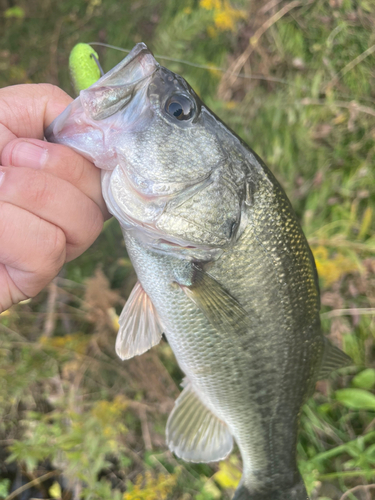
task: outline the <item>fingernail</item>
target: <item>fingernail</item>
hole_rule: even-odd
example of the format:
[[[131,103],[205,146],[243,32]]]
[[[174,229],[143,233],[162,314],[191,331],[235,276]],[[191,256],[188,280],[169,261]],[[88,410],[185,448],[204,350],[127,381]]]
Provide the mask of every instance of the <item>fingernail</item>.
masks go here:
[[[42,168],[45,164],[47,160],[48,156],[48,150],[44,148],[28,142],[19,142],[14,146],[11,157],[11,164],[15,166],[23,167],[27,167],[37,169]]]
[[[2,183],[5,175],[5,172],[0,169],[0,187]]]

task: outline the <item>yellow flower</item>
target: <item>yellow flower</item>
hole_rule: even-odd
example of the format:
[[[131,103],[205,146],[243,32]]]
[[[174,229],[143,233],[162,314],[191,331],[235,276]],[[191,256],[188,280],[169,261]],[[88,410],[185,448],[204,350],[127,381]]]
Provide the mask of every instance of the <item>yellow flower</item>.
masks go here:
[[[246,12],[241,10],[234,9],[228,0],[200,0],[200,6],[204,9],[213,11],[213,16],[214,26],[210,26],[207,30],[209,36],[214,37],[218,34],[219,31],[235,31],[236,26],[236,22],[240,19],[246,17]]]
[[[113,328],[116,333],[118,331],[120,326],[119,323],[119,317],[116,312],[115,308],[111,307],[112,308],[107,309],[107,312]]]
[[[219,470],[215,473],[214,478],[217,483],[223,488],[227,489],[229,488],[234,489],[237,487],[242,475],[239,469],[234,464],[229,461],[224,461],[219,463]]]
[[[207,10],[211,10],[220,9],[221,7],[221,1],[219,0],[200,0],[200,6],[203,8]]]
[[[217,12],[214,17],[214,21],[215,25],[218,29],[222,31],[226,31],[229,30],[234,31],[235,27],[235,18],[230,11],[222,10],[217,11]]]
[[[160,474],[157,478],[153,477],[150,471],[146,471],[145,476],[138,475],[135,482],[130,490],[130,491],[124,493],[123,500],[165,500],[173,490],[177,482],[179,472],[177,469],[176,473],[168,475],[164,474]]]
[[[38,341],[44,346],[48,348],[57,349],[55,350],[64,349],[74,352],[76,355],[83,354],[86,352],[90,340],[89,336],[84,335],[80,332],[75,333],[57,337],[49,337],[41,336]]]
[[[339,280],[348,273],[358,271],[358,265],[350,259],[339,252],[336,252],[333,256],[329,256],[327,248],[320,246],[312,250],[315,260],[318,273],[321,279],[323,279],[325,287],[328,287]]]
[[[236,101],[229,101],[225,102],[225,105],[226,109],[232,110],[236,108],[238,104]]]

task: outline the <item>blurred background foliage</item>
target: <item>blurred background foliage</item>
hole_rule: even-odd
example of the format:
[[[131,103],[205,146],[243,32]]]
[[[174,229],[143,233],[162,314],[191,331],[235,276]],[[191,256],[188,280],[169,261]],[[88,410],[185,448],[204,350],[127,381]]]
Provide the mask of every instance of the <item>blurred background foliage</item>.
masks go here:
[[[265,160],[286,189],[314,251],[321,282],[323,327],[326,335],[353,358],[356,365],[317,383],[317,391],[303,409],[298,450],[300,468],[313,500],[370,500],[375,497],[375,324],[374,148],[375,130],[375,0],[186,0],[182,2],[163,0],[0,0],[0,86],[23,83],[51,82],[73,94],[68,71],[68,55],[77,42],[102,42],[128,49],[141,40],[148,44],[161,63],[185,77],[209,106]],[[165,422],[178,393],[182,375],[166,341],[142,356],[122,364],[114,352],[118,316],[136,279],[127,255],[116,220],[109,220],[97,242],[83,256],[67,265],[46,291],[0,315],[0,498],[31,498],[123,500],[210,500],[230,498],[240,478],[241,463],[237,453],[219,464],[188,464],[178,460],[166,449],[164,435]],[[106,71],[122,59],[123,53],[97,45],[102,65]]]

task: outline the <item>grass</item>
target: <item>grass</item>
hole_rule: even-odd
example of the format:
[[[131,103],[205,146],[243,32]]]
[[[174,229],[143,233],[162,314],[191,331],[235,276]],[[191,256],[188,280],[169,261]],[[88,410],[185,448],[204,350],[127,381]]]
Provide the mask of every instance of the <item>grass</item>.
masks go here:
[[[330,339],[351,356],[357,364],[318,383],[316,392],[303,409],[298,450],[300,468],[313,499],[362,500],[374,499],[375,431],[375,332],[374,321],[375,295],[374,222],[375,194],[374,169],[375,109],[374,80],[375,8],[372,1],[322,0],[290,2],[237,1],[232,3],[210,0],[178,2],[91,0],[20,0],[16,2],[0,1],[0,86],[29,82],[52,82],[72,93],[67,70],[68,53],[76,42],[101,41],[130,49],[137,41],[145,41],[156,54],[211,67],[204,69],[160,59],[162,63],[186,78],[206,102],[227,123],[264,159],[286,189],[315,254],[321,282],[323,329]],[[68,499],[203,499],[230,498],[241,474],[238,453],[218,465],[191,465],[175,459],[165,448],[164,427],[182,376],[168,345],[164,342],[142,357],[121,364],[114,354],[116,319],[135,280],[116,221],[108,221],[98,241],[83,256],[66,266],[50,287],[30,302],[16,306],[0,316],[0,497],[11,497],[10,490],[28,482],[28,495]],[[106,71],[122,58],[121,53],[101,47],[97,49]],[[217,68],[233,68],[244,53],[250,55],[238,69],[246,78],[230,78]]]

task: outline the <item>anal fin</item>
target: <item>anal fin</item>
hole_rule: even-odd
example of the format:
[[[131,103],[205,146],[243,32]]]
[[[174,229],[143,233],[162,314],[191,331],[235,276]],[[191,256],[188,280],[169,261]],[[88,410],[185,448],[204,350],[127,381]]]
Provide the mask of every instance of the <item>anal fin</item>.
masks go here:
[[[120,327],[117,335],[116,344],[116,352],[122,360],[132,358],[133,356],[142,354],[159,343],[162,335],[162,329],[159,322],[157,314],[152,302],[140,283],[141,282],[137,282],[132,291],[119,318]]]
[[[322,379],[327,377],[331,372],[337,369],[353,364],[353,360],[346,354],[338,348],[330,343],[328,339],[324,338],[325,343],[323,357],[320,369],[318,375],[318,379]]]
[[[231,452],[233,445],[233,439],[225,423],[219,419],[203,404],[198,396],[189,382],[185,378],[184,385],[184,389],[176,401],[174,408],[168,419],[166,431],[167,439],[167,443],[171,451],[175,453],[178,457],[190,462],[208,462],[217,461],[225,458]]]

